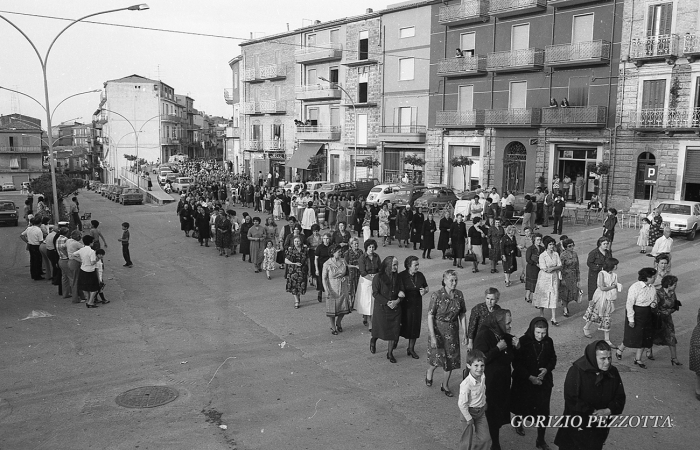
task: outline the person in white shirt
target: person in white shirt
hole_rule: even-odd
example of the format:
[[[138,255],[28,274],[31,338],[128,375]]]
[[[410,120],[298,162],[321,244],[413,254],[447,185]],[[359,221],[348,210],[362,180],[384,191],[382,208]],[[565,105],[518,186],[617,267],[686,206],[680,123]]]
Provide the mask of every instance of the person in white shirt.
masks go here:
[[[307,238],[311,235],[311,226],[317,223],[315,211],[313,208],[313,202],[309,201],[307,204],[307,208],[304,211],[301,223],[302,227],[304,233]]]
[[[87,292],[88,296],[86,306],[89,308],[96,308],[95,301],[96,295],[100,288],[99,278],[96,269],[96,264],[98,260],[95,252],[91,246],[94,240],[93,236],[87,235],[82,237],[84,247],[71,254],[72,257],[76,257],[80,259],[80,266],[78,278],[78,290]]]
[[[29,252],[30,260],[30,275],[33,280],[42,280],[46,279],[42,275],[42,256],[40,250],[40,246],[44,239],[44,235],[39,226],[42,220],[36,217],[32,217],[30,220],[30,226],[20,234],[20,238],[27,243],[27,248]]]
[[[485,366],[485,355],[479,350],[470,350],[467,356],[467,365],[469,369],[469,373],[460,384],[460,389],[458,405],[462,415],[461,420],[466,423],[459,444],[459,450],[489,450],[492,444],[485,412],[486,408]]]
[[[495,204],[499,204],[501,198],[497,191],[498,190],[494,187],[493,187],[489,196]]]
[[[650,254],[647,256],[655,257],[661,254],[669,254],[669,263],[670,261],[670,254],[672,249],[673,243],[673,239],[669,236],[671,236],[671,231],[669,227],[666,227],[663,231],[663,236],[659,237],[655,242],[652,249]]]

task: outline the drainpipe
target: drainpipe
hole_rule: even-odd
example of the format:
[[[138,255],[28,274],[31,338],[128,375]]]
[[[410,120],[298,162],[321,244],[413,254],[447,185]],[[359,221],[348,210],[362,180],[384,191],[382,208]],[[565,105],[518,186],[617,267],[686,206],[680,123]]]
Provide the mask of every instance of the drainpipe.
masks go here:
[[[618,58],[619,64],[621,64],[623,69],[622,77],[618,77],[618,89],[621,79],[622,83],[622,92],[620,106],[620,123],[615,125],[614,131],[607,128],[610,139],[610,167],[612,170],[608,173],[606,181],[606,189],[604,201],[604,208],[607,209],[608,203],[608,198],[611,193],[610,186],[614,180],[614,168],[613,164],[616,155],[617,135],[618,130],[621,126],[624,107],[625,80],[626,64],[621,61],[621,42]],[[612,46],[615,40],[616,23],[617,13],[617,0],[615,0],[613,7],[613,26],[611,32],[611,54],[613,51]],[[611,94],[612,90],[611,81],[614,78],[613,73],[613,65],[611,62],[610,66],[608,82],[608,112],[611,108]],[[632,2],[630,29],[630,33],[628,47],[628,55],[631,50],[632,32],[632,25],[634,18],[634,2]],[[614,118],[617,119],[617,110]],[[615,104],[617,107],[617,102],[615,98]]]

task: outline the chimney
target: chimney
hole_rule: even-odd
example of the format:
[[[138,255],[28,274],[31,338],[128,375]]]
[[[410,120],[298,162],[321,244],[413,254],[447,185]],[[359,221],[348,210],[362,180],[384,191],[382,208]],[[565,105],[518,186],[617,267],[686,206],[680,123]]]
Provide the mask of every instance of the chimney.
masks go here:
[[[315,19],[314,24],[317,25],[321,24],[321,21],[320,20],[316,20]]]
[[[250,32],[250,38],[252,41],[253,37],[253,32]]]
[[[367,8],[366,10],[366,14],[368,14],[373,13],[373,9],[371,8]]]
[[[290,31],[289,24],[290,23],[286,23],[287,29],[287,31]]]

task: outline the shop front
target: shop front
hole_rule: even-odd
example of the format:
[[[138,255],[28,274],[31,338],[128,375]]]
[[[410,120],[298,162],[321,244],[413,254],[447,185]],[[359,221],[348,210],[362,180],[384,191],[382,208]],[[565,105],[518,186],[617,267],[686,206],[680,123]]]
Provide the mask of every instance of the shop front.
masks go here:
[[[574,145],[566,143],[567,144],[550,144],[550,148],[548,174],[546,185],[550,186],[554,176],[559,176],[560,180],[564,180],[567,176],[574,182],[579,175],[584,177],[584,200],[589,200],[594,193],[599,193],[599,176],[589,170],[590,167],[595,165],[603,160],[603,145],[589,144]]]
[[[426,162],[425,157],[425,147],[407,147],[405,146],[397,147],[385,145],[383,153],[382,174],[382,181],[388,183],[407,182],[413,184],[424,184],[424,171]]]

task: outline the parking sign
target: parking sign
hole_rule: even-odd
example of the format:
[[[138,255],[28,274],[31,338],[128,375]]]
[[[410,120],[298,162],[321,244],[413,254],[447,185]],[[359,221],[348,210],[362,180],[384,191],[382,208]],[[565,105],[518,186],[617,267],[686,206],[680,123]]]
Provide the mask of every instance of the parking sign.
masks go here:
[[[644,183],[653,185],[657,184],[657,180],[658,170],[656,166],[647,166],[645,170]]]

